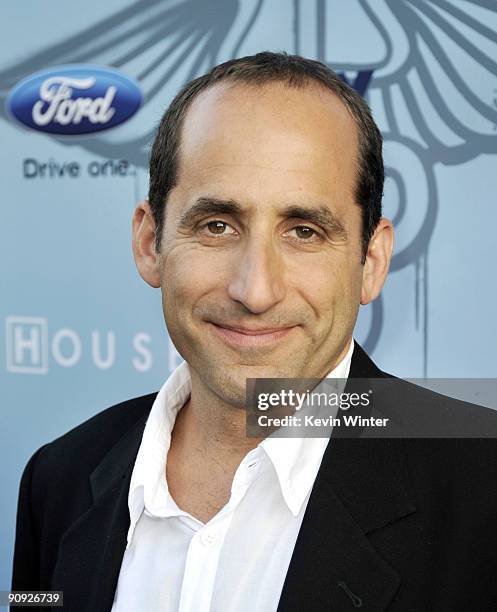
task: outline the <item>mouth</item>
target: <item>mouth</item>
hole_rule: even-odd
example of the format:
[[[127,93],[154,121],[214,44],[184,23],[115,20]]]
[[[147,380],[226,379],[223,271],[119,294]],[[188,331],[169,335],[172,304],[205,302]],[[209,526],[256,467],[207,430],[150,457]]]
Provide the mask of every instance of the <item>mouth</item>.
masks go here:
[[[297,326],[293,326],[281,328],[268,328],[254,329],[242,328],[216,324],[209,322],[209,323],[218,335],[227,343],[240,347],[253,347],[266,346],[277,342],[282,339],[287,337]]]

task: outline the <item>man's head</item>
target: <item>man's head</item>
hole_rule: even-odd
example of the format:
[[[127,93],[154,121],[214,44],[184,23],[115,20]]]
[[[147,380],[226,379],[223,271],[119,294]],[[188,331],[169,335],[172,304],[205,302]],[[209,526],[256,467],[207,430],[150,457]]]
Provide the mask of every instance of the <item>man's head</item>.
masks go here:
[[[322,377],[343,357],[353,331],[360,303],[367,303],[378,295],[387,273],[392,247],[392,225],[380,217],[383,180],[381,137],[362,98],[322,63],[283,54],[264,53],[222,64],[184,87],[164,114],[151,154],[149,202],[142,203],[135,211],[133,248],[140,275],[152,286],[161,286],[166,324],[175,346],[207,388],[232,405],[244,405],[246,377]],[[222,326],[259,332],[256,336],[228,330]]]
[[[284,53],[261,52],[255,55],[228,61],[216,66],[206,74],[187,83],[175,97],[163,116],[153,144],[150,162],[150,183],[148,199],[157,228],[156,247],[160,250],[162,232],[167,199],[178,180],[178,172],[181,129],[187,112],[195,98],[203,91],[219,83],[236,83],[261,87],[273,83],[283,83],[290,87],[300,89],[312,84],[320,84],[338,97],[347,107],[355,122],[359,140],[357,150],[357,176],[354,199],[362,211],[362,227],[363,259],[365,258],[369,241],[381,217],[384,176],[382,153],[382,136],[372,117],[367,103],[353,88],[345,84],[341,78],[326,65],[318,61]]]

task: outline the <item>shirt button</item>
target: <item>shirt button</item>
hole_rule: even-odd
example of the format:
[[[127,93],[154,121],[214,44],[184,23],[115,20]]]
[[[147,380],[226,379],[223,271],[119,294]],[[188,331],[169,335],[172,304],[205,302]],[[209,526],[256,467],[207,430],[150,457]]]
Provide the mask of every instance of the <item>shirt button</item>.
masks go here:
[[[204,532],[200,534],[200,539],[203,545],[207,547],[212,547],[216,542],[216,538],[212,533],[208,532]]]

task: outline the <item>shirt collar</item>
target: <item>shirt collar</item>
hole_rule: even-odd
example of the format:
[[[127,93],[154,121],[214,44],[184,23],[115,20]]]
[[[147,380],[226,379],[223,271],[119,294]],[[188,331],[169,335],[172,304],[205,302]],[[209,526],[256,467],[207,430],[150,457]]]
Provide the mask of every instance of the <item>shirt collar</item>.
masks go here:
[[[278,478],[283,497],[292,515],[297,516],[304,502],[314,483],[326,448],[330,438],[296,437],[279,437],[269,436],[258,445],[267,453],[273,464]],[[354,345],[353,339],[345,356],[342,360],[325,378],[348,379]]]
[[[191,388],[190,372],[187,363],[183,361],[175,369],[160,389],[155,399],[148,417],[132,473],[128,497],[128,504],[130,516],[130,524],[127,541],[129,547],[136,524],[144,510],[158,516],[172,516],[180,512],[169,492],[165,476],[165,471],[167,452],[170,446],[171,434],[177,414],[189,397]]]
[[[136,459],[131,479],[128,500],[130,519],[127,548],[129,547],[137,521],[144,510],[157,516],[167,517],[182,514],[169,493],[165,476],[166,459],[171,439],[171,434],[177,414],[186,402],[191,393],[191,382],[189,366],[184,360],[171,374],[159,391],[150,411]],[[270,436],[258,445],[267,455],[273,464],[285,502],[294,516],[298,514],[302,505],[314,482],[329,438],[274,438]],[[354,345],[353,339],[344,358],[325,378],[348,378]]]

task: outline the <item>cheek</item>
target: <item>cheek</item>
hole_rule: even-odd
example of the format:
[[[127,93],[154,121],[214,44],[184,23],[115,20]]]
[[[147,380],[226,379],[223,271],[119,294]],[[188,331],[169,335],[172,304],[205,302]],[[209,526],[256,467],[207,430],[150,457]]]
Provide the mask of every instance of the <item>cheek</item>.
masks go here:
[[[300,286],[300,291],[319,317],[327,320],[331,317],[347,318],[356,312],[360,301],[362,274],[362,266],[350,263],[350,258],[342,257],[331,257],[323,261],[317,261],[307,267],[301,278],[305,279]]]
[[[182,245],[170,250],[166,256],[162,268],[162,285],[164,306],[173,317],[180,318],[184,314],[188,316],[196,304],[205,294],[209,294],[225,286],[226,266],[224,259],[194,245]]]

